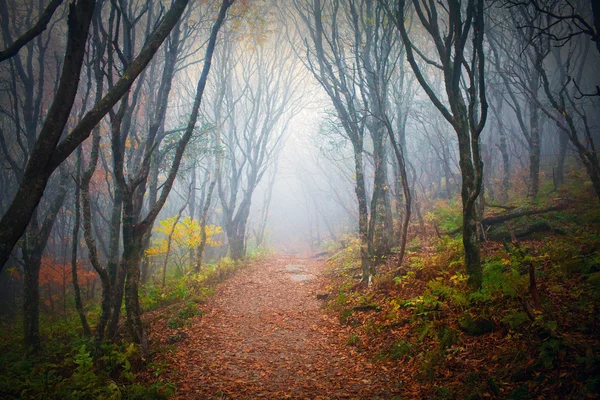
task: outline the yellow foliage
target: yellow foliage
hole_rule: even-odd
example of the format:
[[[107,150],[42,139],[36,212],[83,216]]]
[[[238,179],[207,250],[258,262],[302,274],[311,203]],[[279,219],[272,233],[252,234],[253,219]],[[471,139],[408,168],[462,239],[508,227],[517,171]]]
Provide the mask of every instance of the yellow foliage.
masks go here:
[[[158,256],[166,253],[168,245],[168,238],[172,231],[171,250],[188,250],[196,248],[200,244],[201,238],[201,228],[198,221],[188,216],[182,219],[177,222],[177,216],[161,220],[155,230],[163,235],[162,237],[153,241],[153,246],[147,249],[145,253],[148,257]],[[222,246],[221,242],[212,237],[222,232],[222,227],[215,225],[207,225],[205,229],[207,240],[206,244],[211,247]]]

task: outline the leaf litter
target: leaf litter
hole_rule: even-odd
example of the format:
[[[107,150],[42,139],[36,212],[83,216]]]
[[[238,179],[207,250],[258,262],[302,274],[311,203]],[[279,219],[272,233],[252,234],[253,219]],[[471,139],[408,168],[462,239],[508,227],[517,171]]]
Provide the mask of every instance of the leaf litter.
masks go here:
[[[164,352],[157,357],[171,367],[162,376],[177,386],[176,399],[212,399],[216,398],[247,399],[263,398],[274,399],[390,399],[401,394],[410,397],[410,388],[404,385],[410,383],[410,377],[405,376],[401,364],[374,365],[368,354],[346,345],[348,330],[331,311],[326,310],[316,296],[326,286],[325,263],[319,260],[299,258],[287,255],[274,255],[265,260],[255,262],[219,286],[214,297],[202,307],[203,315],[192,320],[192,324],[179,330],[186,335],[186,340],[179,343],[169,352]],[[165,332],[154,332],[155,340],[166,342]],[[294,273],[312,277],[304,280],[292,280]]]

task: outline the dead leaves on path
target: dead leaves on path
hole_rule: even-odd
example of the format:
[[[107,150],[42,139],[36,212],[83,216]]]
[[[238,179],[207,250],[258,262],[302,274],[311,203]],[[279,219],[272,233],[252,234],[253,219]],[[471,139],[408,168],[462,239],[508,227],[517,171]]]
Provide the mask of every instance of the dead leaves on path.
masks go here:
[[[401,393],[407,395],[398,366],[375,365],[360,351],[346,346],[346,333],[335,316],[322,309],[322,304],[315,295],[323,290],[323,264],[314,260],[303,260],[287,256],[277,255],[264,262],[256,263],[220,285],[215,296],[203,309],[203,316],[195,318],[190,326],[183,329],[188,338],[184,341],[176,344],[171,352],[163,352],[155,362],[166,364],[163,378],[175,384],[178,389],[175,397],[181,399],[209,399],[218,398],[253,399],[258,398],[281,399],[389,399]],[[315,276],[308,281],[293,282],[285,266],[304,265],[303,273]],[[172,332],[153,332],[154,339],[164,341]]]

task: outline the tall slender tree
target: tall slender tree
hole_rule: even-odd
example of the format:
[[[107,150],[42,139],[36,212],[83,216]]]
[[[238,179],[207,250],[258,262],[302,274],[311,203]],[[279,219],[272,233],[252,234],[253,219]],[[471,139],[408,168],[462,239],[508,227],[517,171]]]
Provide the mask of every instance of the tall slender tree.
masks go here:
[[[456,0],[449,0],[438,3],[428,0],[418,0],[408,3],[404,0],[395,1],[395,7],[385,0],[380,0],[387,7],[389,14],[394,20],[406,47],[406,56],[419,83],[431,101],[455,130],[458,140],[462,185],[461,192],[463,225],[462,229],[466,268],[470,285],[474,289],[481,287],[482,279],[478,230],[478,219],[476,203],[482,188],[483,174],[483,165],[481,153],[480,136],[487,118],[487,108],[484,49],[484,0],[470,0],[463,2]],[[436,55],[436,60],[430,60],[418,49],[408,33],[406,22],[416,17],[433,43]],[[417,61],[419,57],[438,68],[443,76],[445,91],[445,98],[433,90]],[[467,82],[462,86],[463,79]]]

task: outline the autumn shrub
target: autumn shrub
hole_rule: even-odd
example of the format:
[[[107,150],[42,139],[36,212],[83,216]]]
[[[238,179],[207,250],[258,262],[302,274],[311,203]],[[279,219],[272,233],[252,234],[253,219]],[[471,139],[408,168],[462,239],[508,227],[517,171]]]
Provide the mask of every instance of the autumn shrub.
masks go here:
[[[439,342],[440,350],[444,350],[456,344],[459,340],[460,332],[450,326],[444,325],[436,330],[437,338]]]
[[[182,265],[189,259],[189,254],[197,249],[201,240],[201,227],[198,221],[188,216],[184,218],[172,217],[159,221],[154,231],[159,234],[157,238],[153,240],[152,246],[145,251],[145,255],[153,259],[159,259],[163,258],[168,254],[175,264]],[[208,225],[205,227],[206,239],[206,246],[213,247],[221,246],[222,242],[216,238],[222,233],[222,227],[214,225]]]
[[[505,296],[511,298],[525,291],[528,280],[528,276],[520,272],[519,267],[508,258],[499,256],[488,260],[483,263],[483,281],[481,290],[477,292],[472,293],[471,299],[477,302],[484,302],[491,301],[500,297]]]
[[[530,321],[530,320],[526,313],[520,308],[512,308],[507,310],[505,314],[500,321],[503,323],[508,324],[512,330],[515,330],[525,323]]]
[[[384,273],[376,275],[373,279],[373,286],[379,290],[385,291],[389,291],[393,290],[396,284],[394,273]]]
[[[403,289],[405,286],[410,284],[410,282],[416,278],[416,274],[417,272],[413,270],[409,270],[407,273],[399,276],[394,277],[393,279],[396,285],[400,285]]]
[[[352,309],[345,308],[341,310],[339,314],[339,322],[342,324],[347,324],[349,320],[353,313]]]
[[[189,324],[188,320],[194,317],[202,314],[198,307],[198,303],[192,299],[190,299],[184,303],[176,314],[168,319],[167,323],[167,327],[171,329],[179,329]]]
[[[376,356],[377,359],[381,359],[390,361],[408,359],[412,358],[413,354],[413,350],[411,344],[400,339],[392,343],[392,344],[389,348],[382,351]]]
[[[324,251],[331,254],[339,250],[340,246],[340,242],[332,239],[330,238],[326,238],[328,239],[323,240],[320,246],[320,250]]]
[[[447,270],[455,270],[464,264],[464,249],[461,237],[456,238],[445,235],[435,245],[436,252],[432,260],[440,269]]]
[[[103,366],[104,371],[111,376],[115,378],[123,378],[129,381],[133,381],[134,376],[132,372],[132,365],[131,361],[139,355],[139,346],[133,343],[123,343],[119,344],[107,343],[102,346],[102,355],[99,361],[99,365]]]
[[[81,345],[73,355],[72,362],[77,365],[72,375],[61,382],[56,389],[57,398],[74,399],[141,399],[145,398],[164,399],[170,396],[174,391],[173,385],[160,382],[149,385],[136,384],[133,365],[139,359],[139,346],[132,343],[123,343],[119,345],[111,344],[103,345],[100,359],[95,360],[85,344]]]
[[[420,377],[424,380],[431,382],[437,376],[439,369],[444,366],[444,354],[439,351],[428,351],[417,354],[417,362],[420,367]]]
[[[404,307],[412,310],[414,318],[425,319],[430,319],[434,313],[439,312],[441,307],[443,303],[437,295],[433,294],[430,290],[426,290],[423,294],[410,299],[404,302]]]
[[[177,317],[181,319],[189,319],[201,314],[201,312],[198,308],[197,304],[193,302],[186,302],[177,314]]]
[[[422,245],[421,240],[419,236],[414,236],[407,244],[407,251],[412,252],[417,252],[421,250],[422,249]]]
[[[468,288],[461,237],[442,234],[460,228],[460,208],[452,202],[440,201],[426,219],[437,227],[441,237],[422,235],[410,242],[401,269],[393,264],[378,269],[372,287],[357,287],[358,275],[347,268],[358,268],[360,260],[359,247],[352,244],[332,256],[329,265],[337,283],[330,291],[336,294],[329,302],[348,331],[347,345],[362,337],[369,342],[361,349],[377,360],[413,366],[414,375],[421,379],[427,398],[546,398],[542,387],[552,387],[558,398],[594,398],[600,390],[598,343],[600,299],[600,211],[596,198],[581,196],[563,209],[519,219],[525,225],[545,220],[552,228],[543,235],[520,238],[518,244],[481,241],[483,284],[480,290],[473,292]],[[568,196],[532,203],[525,199],[514,198],[509,206],[548,207],[561,203]],[[535,304],[530,287],[530,271],[535,277],[540,303]],[[379,305],[382,312],[361,313],[355,310],[366,305]]]
[[[151,311],[156,309],[176,302],[184,300],[191,295],[191,290],[188,276],[184,276],[178,279],[170,279],[164,287],[157,285],[146,285],[140,292],[140,303],[144,310],[145,311]]]
[[[133,384],[127,387],[126,396],[123,396],[128,400],[138,400],[155,399],[157,400],[170,398],[176,391],[176,386],[169,382],[158,381],[150,384]]]
[[[452,389],[440,386],[434,385],[433,390],[435,394],[435,399],[452,399],[456,398],[454,391]]]
[[[145,311],[149,311],[178,302],[192,300],[197,303],[201,303],[212,294],[212,287],[229,277],[245,264],[239,262],[235,262],[228,258],[224,258],[216,264],[207,264],[197,273],[190,273],[177,278],[168,279],[164,287],[156,284],[152,285],[146,285],[140,292],[140,302]]]
[[[170,329],[178,329],[183,328],[186,324],[184,320],[174,317],[172,317],[168,319],[167,323],[167,327]]]
[[[342,276],[346,276],[353,270],[360,268],[360,242],[359,237],[347,235],[342,241],[344,246],[328,260],[327,265],[331,271],[337,271]]]
[[[425,220],[428,222],[433,224],[437,229],[443,231],[439,233],[454,231],[460,229],[462,225],[462,212],[459,204],[454,200],[438,200],[435,204],[433,210],[425,215]]]
[[[451,277],[449,281],[443,279],[439,277],[428,282],[427,287],[431,294],[438,297],[441,301],[448,300],[454,305],[462,309],[468,306],[468,295],[466,287],[466,276],[459,272]]]
[[[103,379],[98,375],[94,369],[94,361],[90,351],[87,349],[85,344],[82,344],[73,355],[72,361],[76,367],[71,376],[61,382],[57,387],[57,392],[61,397],[69,399],[102,398],[100,397],[113,398],[120,398],[120,391],[117,385],[113,382],[103,382]]]

